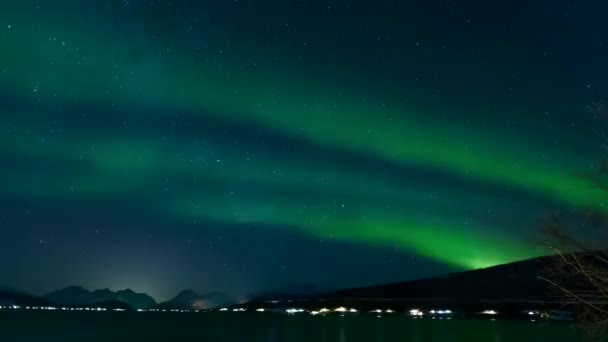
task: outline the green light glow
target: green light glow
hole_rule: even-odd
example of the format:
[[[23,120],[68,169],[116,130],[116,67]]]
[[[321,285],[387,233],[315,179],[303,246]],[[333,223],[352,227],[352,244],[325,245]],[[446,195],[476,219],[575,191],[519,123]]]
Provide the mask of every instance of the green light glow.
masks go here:
[[[314,236],[364,244],[397,245],[426,257],[465,268],[480,268],[539,255],[540,251],[504,232],[511,228],[477,217],[488,211],[487,202],[496,203],[503,218],[515,214],[514,204],[503,198],[485,198],[481,188],[510,189],[557,205],[599,207],[607,200],[603,192],[572,176],[573,171],[589,168],[591,157],[582,155],[569,159],[570,165],[564,168],[563,155],[553,146],[523,139],[505,140],[510,135],[491,125],[484,126],[438,120],[434,108],[404,102],[393,94],[382,94],[366,88],[364,82],[354,84],[329,77],[307,77],[294,61],[272,69],[252,66],[244,48],[234,48],[228,56],[215,56],[219,52],[195,53],[187,49],[161,49],[152,56],[141,57],[129,49],[129,43],[120,32],[70,20],[60,23],[22,10],[0,11],[0,22],[31,23],[0,30],[0,45],[13,47],[0,55],[0,88],[33,103],[43,103],[52,108],[86,106],[126,112],[125,118],[141,135],[133,136],[131,130],[106,132],[90,124],[68,128],[60,134],[47,132],[56,112],[6,112],[7,120],[1,122],[0,152],[36,162],[44,158],[71,165],[64,173],[35,168],[24,175],[23,170],[4,170],[4,178],[11,181],[0,193],[37,198],[127,196],[149,204],[152,209],[183,220],[211,218],[219,221],[276,225]],[[375,175],[364,165],[350,165],[269,151],[248,156],[248,146],[231,146],[225,141],[202,144],[179,134],[165,141],[155,132],[146,130],[145,122],[164,113],[185,113],[198,120],[212,119],[263,128],[267,132],[343,153],[366,156],[403,169],[440,173],[452,181],[470,185],[471,190],[429,201],[430,193],[450,193],[427,179],[425,183]],[[451,211],[452,217],[434,217],[435,210]],[[290,56],[278,47],[270,52],[285,58]],[[331,74],[331,66],[317,69],[318,75]],[[534,220],[526,214],[518,223]],[[150,42],[154,52],[158,43]]]

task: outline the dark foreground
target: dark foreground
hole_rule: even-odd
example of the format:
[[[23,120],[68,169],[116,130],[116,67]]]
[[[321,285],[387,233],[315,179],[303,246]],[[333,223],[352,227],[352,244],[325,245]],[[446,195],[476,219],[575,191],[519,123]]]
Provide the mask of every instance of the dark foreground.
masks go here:
[[[401,341],[423,342],[428,341],[454,342],[561,341],[583,341],[582,337],[568,323],[516,321],[412,319],[400,316],[378,318],[373,316],[346,317],[332,316],[324,317],[275,315],[271,314],[224,313],[103,313],[19,312],[1,312],[0,317],[0,341],[110,341],[114,342],[129,341],[268,341],[309,341],[322,342],[363,341],[378,342]]]

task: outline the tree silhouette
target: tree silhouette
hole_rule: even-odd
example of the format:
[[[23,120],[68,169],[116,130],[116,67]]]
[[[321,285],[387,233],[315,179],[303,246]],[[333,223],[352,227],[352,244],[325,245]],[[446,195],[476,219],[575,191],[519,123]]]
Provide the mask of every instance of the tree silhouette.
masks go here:
[[[597,337],[605,338],[608,330],[608,210],[601,208],[586,208],[567,215],[552,215],[543,221],[543,231],[544,241],[551,250],[555,252],[556,256],[548,266],[546,276],[542,278],[549,283],[557,295],[563,299],[564,304],[575,308],[577,318],[589,332]],[[601,132],[608,127],[608,106],[604,101],[590,104],[587,109],[597,124],[591,129],[606,143],[602,146],[608,153],[608,137]],[[583,173],[575,175],[588,181],[589,185],[606,193],[608,208],[608,162],[600,162],[591,173]]]

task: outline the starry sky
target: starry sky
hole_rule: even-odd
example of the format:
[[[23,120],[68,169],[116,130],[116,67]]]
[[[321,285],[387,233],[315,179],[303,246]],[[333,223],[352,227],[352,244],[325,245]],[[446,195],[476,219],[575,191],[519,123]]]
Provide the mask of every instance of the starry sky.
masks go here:
[[[606,196],[575,174],[591,171],[602,156],[602,135],[585,107],[608,96],[608,26],[603,15],[608,5],[596,1],[518,0],[500,2],[472,0],[331,1],[183,0],[25,0],[0,3],[0,284],[40,294],[65,285],[144,291],[162,300],[185,288],[207,291],[218,290],[242,297],[291,284],[313,283],[325,289],[392,282],[496,265],[541,255],[546,251],[535,242],[540,218],[550,212],[603,207]]]

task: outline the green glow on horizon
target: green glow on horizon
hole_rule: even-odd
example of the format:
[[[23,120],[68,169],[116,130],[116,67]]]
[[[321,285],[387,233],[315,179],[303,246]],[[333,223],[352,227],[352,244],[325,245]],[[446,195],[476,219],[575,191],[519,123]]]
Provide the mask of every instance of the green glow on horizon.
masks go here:
[[[215,198],[211,201],[181,200],[176,203],[175,210],[192,218],[211,218],[222,221],[258,224],[268,222],[300,228],[306,233],[323,237],[330,236],[335,239],[360,243],[362,242],[392,247],[398,246],[425,256],[467,269],[483,268],[542,255],[544,249],[526,242],[515,242],[505,236],[495,235],[485,233],[483,227],[461,227],[431,220],[426,222],[412,220],[389,211],[375,210],[369,214],[364,211],[341,208],[332,209],[311,207],[303,208],[286,204],[272,203],[240,203]]]

